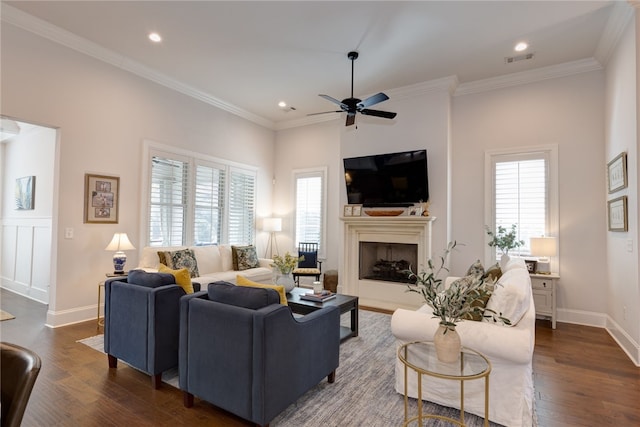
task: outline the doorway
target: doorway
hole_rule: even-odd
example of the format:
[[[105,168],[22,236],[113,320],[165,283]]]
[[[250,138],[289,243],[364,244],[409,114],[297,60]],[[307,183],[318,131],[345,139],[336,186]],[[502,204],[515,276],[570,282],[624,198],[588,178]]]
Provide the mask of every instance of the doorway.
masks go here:
[[[0,197],[2,201],[0,209],[0,287],[44,304],[49,304],[52,276],[53,240],[54,194],[57,130],[51,127],[34,124],[0,115]]]

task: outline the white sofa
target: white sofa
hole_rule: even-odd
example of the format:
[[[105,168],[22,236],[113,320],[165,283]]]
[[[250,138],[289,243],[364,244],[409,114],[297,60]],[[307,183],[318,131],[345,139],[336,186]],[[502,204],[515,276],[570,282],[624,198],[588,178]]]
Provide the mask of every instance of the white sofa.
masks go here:
[[[486,321],[461,321],[456,328],[461,338],[462,345],[480,352],[488,358],[492,366],[489,379],[490,397],[489,420],[509,427],[528,427],[532,425],[533,409],[533,393],[532,360],[535,338],[535,311],[529,275],[523,259],[511,259],[503,268],[503,275],[498,282],[501,286],[497,286],[488,303],[487,308],[497,308],[501,305],[508,305],[504,316],[513,321],[515,317],[522,316],[514,326],[507,326]],[[432,341],[435,332],[439,325],[439,319],[432,316],[432,309],[426,304],[415,311],[397,309],[392,316],[391,327],[398,345],[414,341]],[[425,376],[423,380],[423,400],[460,409],[460,386],[458,382]],[[484,417],[484,380],[465,381],[465,392],[464,407],[466,412]],[[396,391],[404,394],[404,365],[396,357]],[[417,375],[409,368],[408,393],[410,397],[417,398]]]
[[[138,268],[149,272],[158,270],[159,262],[158,251],[174,251],[182,249],[191,249],[194,253],[198,268],[199,276],[191,279],[193,281],[201,284],[204,291],[208,283],[219,281],[226,281],[235,284],[237,274],[238,275],[244,276],[253,281],[264,283],[273,283],[273,270],[270,266],[273,260],[269,259],[259,258],[259,267],[238,271],[233,269],[232,250],[230,245],[209,245],[211,246],[148,247],[144,247],[140,255]]]

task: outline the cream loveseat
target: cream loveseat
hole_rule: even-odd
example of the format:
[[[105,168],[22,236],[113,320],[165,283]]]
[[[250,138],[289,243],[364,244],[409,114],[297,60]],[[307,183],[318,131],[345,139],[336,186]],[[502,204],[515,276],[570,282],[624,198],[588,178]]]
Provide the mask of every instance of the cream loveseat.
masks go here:
[[[138,269],[142,269],[148,272],[154,272],[158,270],[160,262],[158,252],[170,252],[185,249],[189,249],[193,251],[197,263],[198,277],[192,277],[192,281],[200,283],[205,290],[208,283],[219,281],[225,281],[235,284],[237,275],[244,276],[253,281],[264,283],[272,283],[273,270],[270,266],[272,259],[258,258],[259,267],[240,270],[235,270],[233,260],[231,245],[210,245],[208,246],[192,246],[188,247],[184,246],[176,247],[144,247],[141,252]]]
[[[480,352],[490,360],[492,367],[489,379],[490,397],[489,419],[493,422],[512,427],[528,427],[532,425],[533,409],[533,395],[532,360],[535,336],[535,311],[529,275],[523,260],[514,258],[503,264],[502,275],[486,307],[502,313],[515,324],[511,326],[485,321],[462,320],[456,328],[461,338],[462,345]],[[432,341],[435,332],[439,325],[439,319],[433,317],[431,308],[426,304],[415,311],[397,309],[392,316],[391,327],[398,345],[414,341]],[[423,377],[423,400],[460,409],[460,382],[429,377]],[[484,380],[465,381],[464,389],[465,393],[464,406],[466,412],[484,417]],[[396,357],[396,391],[404,394],[404,366]],[[414,371],[409,370],[408,393],[410,397],[417,398],[417,377]]]

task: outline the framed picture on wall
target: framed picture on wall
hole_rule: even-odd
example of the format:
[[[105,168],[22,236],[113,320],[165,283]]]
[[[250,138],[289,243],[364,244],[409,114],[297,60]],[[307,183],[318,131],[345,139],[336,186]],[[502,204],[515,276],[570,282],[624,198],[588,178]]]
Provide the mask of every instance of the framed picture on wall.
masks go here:
[[[27,177],[17,178],[16,181],[15,190],[15,194],[16,210],[34,210],[35,184],[36,176],[25,176]]]
[[[84,223],[114,224],[118,224],[119,196],[119,177],[101,175],[85,174],[84,214]]]
[[[610,162],[609,162],[607,167],[608,183],[608,193],[610,194],[625,188],[627,187],[627,152],[622,152]]]
[[[624,232],[628,231],[627,208],[627,196],[624,196],[608,201],[608,231],[620,231]]]

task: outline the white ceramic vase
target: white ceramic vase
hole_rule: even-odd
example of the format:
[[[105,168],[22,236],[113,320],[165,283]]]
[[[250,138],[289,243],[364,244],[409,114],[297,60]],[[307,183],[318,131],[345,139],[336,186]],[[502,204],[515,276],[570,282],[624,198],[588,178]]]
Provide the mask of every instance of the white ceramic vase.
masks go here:
[[[276,278],[275,283],[278,285],[282,285],[287,293],[294,289],[295,285],[295,282],[291,273],[284,273],[278,272],[276,276]]]
[[[451,326],[447,327],[441,324],[434,335],[434,344],[436,349],[436,353],[439,361],[448,363],[455,362],[459,359],[461,348],[461,342],[460,337],[455,329],[455,326]]]

